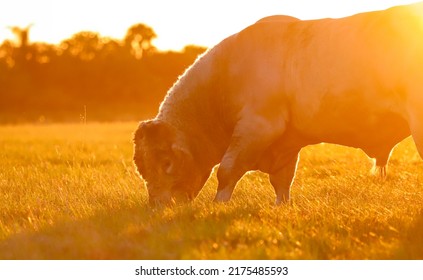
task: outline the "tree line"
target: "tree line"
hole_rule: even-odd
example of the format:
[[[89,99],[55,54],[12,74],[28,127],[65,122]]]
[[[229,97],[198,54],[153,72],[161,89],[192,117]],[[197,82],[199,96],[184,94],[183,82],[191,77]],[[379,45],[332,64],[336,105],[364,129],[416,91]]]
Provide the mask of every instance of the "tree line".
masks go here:
[[[31,26],[25,28],[15,27],[10,28],[16,36],[16,41],[5,40],[0,46],[0,122],[55,121],[77,121],[81,119],[92,121],[137,120],[153,116],[156,113],[161,100],[177,78],[206,48],[195,46],[187,46],[181,52],[172,51],[162,52],[157,50],[152,42],[157,36],[152,28],[144,24],[135,24],[128,29],[125,37],[121,40],[103,37],[94,32],[80,32],[56,45],[45,43],[28,41]]]

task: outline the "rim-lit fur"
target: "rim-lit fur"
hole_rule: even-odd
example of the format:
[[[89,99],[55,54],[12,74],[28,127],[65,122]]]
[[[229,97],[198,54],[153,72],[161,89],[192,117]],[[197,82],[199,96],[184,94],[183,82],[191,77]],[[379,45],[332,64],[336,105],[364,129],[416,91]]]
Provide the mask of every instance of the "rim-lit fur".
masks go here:
[[[393,147],[411,133],[422,156],[423,150],[423,29],[422,21],[423,4],[392,8],[384,11],[364,13],[345,18],[303,21],[283,16],[266,18],[229,37],[203,55],[183,74],[169,91],[161,105],[158,115],[152,120],[142,122],[135,135],[135,162],[140,173],[147,182],[150,198],[167,200],[178,194],[197,195],[215,165],[220,164],[217,175],[219,183],[215,201],[228,201],[238,180],[249,170],[260,170],[267,173],[275,190],[277,204],[288,201],[301,149],[308,145],[325,142],[360,148],[373,159],[386,177],[386,166]]]

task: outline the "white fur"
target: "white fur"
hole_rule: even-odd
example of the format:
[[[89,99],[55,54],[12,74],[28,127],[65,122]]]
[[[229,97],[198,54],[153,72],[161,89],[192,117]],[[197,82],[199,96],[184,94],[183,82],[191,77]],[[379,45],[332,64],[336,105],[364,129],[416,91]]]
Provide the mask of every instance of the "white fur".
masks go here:
[[[412,132],[419,150],[423,155],[423,112],[423,70],[423,29],[420,23],[420,16],[415,14],[423,4],[393,8],[385,11],[366,13],[340,19],[327,19],[310,21],[265,19],[228,38],[204,54],[182,75],[171,89],[162,104],[157,118],[174,126],[184,138],[194,158],[207,174],[215,164],[220,163],[218,174],[219,190],[216,201],[228,201],[236,183],[246,171],[258,169],[269,173],[279,201],[285,200],[294,177],[298,153],[305,145],[327,142],[362,148],[381,168],[386,165],[393,147]]]

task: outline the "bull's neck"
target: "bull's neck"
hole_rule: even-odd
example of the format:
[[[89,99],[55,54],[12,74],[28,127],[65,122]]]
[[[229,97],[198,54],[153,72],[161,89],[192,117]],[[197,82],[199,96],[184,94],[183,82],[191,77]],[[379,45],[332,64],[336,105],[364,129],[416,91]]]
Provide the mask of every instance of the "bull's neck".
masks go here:
[[[221,98],[219,96],[222,92],[217,88],[218,84],[213,78],[212,72],[209,77],[205,77],[203,72],[200,76],[190,68],[169,92],[161,107],[158,117],[173,126],[185,136],[192,153],[197,162],[205,169],[210,169],[220,161],[228,145],[232,130],[225,126],[223,107],[225,105],[220,102]]]

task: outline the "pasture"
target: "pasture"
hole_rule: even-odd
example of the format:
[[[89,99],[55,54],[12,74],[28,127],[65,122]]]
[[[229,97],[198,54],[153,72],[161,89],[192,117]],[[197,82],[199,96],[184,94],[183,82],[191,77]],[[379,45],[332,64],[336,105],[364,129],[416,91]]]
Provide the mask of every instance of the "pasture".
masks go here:
[[[404,141],[394,150],[388,171],[388,178],[384,181],[370,173],[372,163],[360,150],[333,145],[321,144],[303,149],[297,175],[293,188],[291,204],[275,208],[273,191],[265,175],[256,172],[247,174],[237,186],[232,201],[226,204],[215,204],[211,202],[215,194],[216,176],[212,175],[197,200],[187,205],[151,209],[147,203],[147,193],[135,172],[132,162],[132,135],[137,123],[82,124],[21,125],[0,127],[0,259],[423,259],[423,161],[419,158],[411,138]]]

